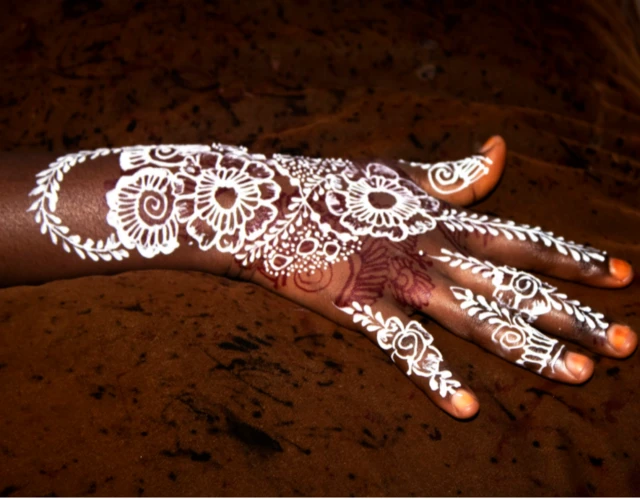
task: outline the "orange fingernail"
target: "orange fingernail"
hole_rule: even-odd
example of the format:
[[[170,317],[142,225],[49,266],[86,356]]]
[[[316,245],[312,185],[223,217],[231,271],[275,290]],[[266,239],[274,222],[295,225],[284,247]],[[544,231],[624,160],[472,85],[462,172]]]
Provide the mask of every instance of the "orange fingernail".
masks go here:
[[[623,260],[615,258],[610,258],[609,263],[610,274],[621,281],[625,281],[629,278],[633,271],[631,265],[627,262]]]
[[[469,392],[463,389],[459,389],[452,397],[451,401],[456,413],[457,417],[462,418],[467,418],[472,416],[478,411],[479,404],[476,398]]]
[[[583,374],[588,373],[589,369],[593,370],[593,361],[587,357],[583,355],[574,352],[570,352],[565,355],[565,364],[570,373],[578,380],[583,379]]]
[[[496,138],[494,135],[493,137],[489,138],[482,147],[479,152],[482,154],[487,154],[494,146],[496,142]]]
[[[637,335],[627,326],[616,324],[612,324],[607,332],[607,338],[610,344],[618,351],[625,352],[629,350],[633,343],[637,343]]]

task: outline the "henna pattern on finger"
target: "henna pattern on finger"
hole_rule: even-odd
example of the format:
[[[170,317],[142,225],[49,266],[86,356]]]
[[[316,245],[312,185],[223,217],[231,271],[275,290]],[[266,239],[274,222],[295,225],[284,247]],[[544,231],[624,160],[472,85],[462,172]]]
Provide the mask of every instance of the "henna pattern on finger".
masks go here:
[[[449,231],[465,231],[471,233],[475,232],[495,236],[503,236],[509,240],[530,241],[534,243],[541,243],[547,247],[553,247],[562,255],[569,255],[577,262],[583,261],[588,262],[594,260],[601,262],[605,261],[606,252],[567,240],[560,236],[555,236],[552,232],[544,231],[539,227],[532,227],[526,224],[517,224],[512,221],[504,221],[498,218],[492,218],[486,215],[481,215],[451,208],[445,208],[436,220],[443,223]]]
[[[570,299],[566,294],[559,292],[557,288],[529,273],[507,266],[497,266],[489,261],[481,261],[476,258],[442,248],[441,255],[430,257],[446,263],[451,267],[458,268],[491,280],[494,287],[493,298],[501,305],[518,311],[528,322],[532,322],[542,315],[549,314],[552,310],[563,311],[588,327],[593,330],[599,329],[606,331],[610,324],[604,320],[604,315],[593,311],[590,307],[581,305],[579,301]]]
[[[490,172],[488,165],[494,164],[488,156],[476,155],[457,161],[449,161],[432,164],[423,163],[400,160],[399,163],[423,170],[427,172],[427,177],[431,186],[437,193],[447,195],[456,193],[465,189]]]
[[[530,368],[541,374],[547,366],[554,373],[556,363],[565,347],[558,341],[540,332],[528,323],[521,315],[512,313],[508,308],[500,306],[496,301],[488,301],[483,295],[476,295],[469,289],[454,286],[450,288],[454,296],[460,303],[460,308],[465,311],[470,317],[474,317],[479,321],[494,327],[491,338],[493,342],[499,345],[504,351],[519,354],[516,363]]]
[[[391,351],[391,359],[396,363],[398,358],[407,363],[406,374],[427,378],[429,382],[429,388],[443,397],[454,394],[461,383],[453,378],[451,371],[442,368],[443,357],[440,351],[432,345],[433,337],[419,322],[412,320],[405,325],[398,317],[391,317],[385,320],[380,312],[374,313],[371,306],[354,302],[347,306],[338,308],[351,316],[354,323],[360,325],[368,331],[376,334],[378,344],[384,351]]]

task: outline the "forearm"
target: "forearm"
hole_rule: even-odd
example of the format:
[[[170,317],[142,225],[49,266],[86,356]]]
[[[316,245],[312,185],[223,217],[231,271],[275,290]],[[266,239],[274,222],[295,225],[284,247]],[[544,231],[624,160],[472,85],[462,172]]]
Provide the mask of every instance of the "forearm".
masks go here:
[[[88,155],[83,162],[63,164],[58,160],[74,156],[25,153],[3,153],[0,158],[0,185],[4,186],[0,200],[0,285],[5,286],[40,282],[85,275],[115,273],[135,269],[158,268],[206,270],[222,274],[230,267],[231,257],[214,251],[205,256],[186,240],[184,234],[178,234],[172,250],[144,256],[134,248],[127,248],[108,219],[110,211],[106,195],[114,190],[125,173],[120,166],[120,154],[112,153],[92,159]]]
[[[3,214],[0,247],[0,284],[5,286],[81,276],[150,268],[193,269],[250,279],[268,286],[284,284],[288,278],[321,270],[356,248],[355,241],[336,243],[334,232],[317,235],[319,218],[327,209],[321,201],[314,211],[310,203],[317,203],[318,192],[324,192],[325,174],[351,163],[343,160],[320,160],[251,154],[241,147],[215,145],[193,145],[138,146],[77,152],[64,155],[4,154],[0,171],[0,181],[6,190],[0,204]]]

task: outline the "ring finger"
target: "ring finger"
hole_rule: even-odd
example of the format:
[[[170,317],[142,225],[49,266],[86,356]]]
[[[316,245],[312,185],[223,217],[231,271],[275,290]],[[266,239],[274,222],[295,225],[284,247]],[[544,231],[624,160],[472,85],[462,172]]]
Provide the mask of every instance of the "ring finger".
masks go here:
[[[565,339],[576,342],[598,353],[618,358],[630,355],[637,347],[637,335],[627,326],[611,323],[603,315],[569,298],[554,287],[531,274],[505,266],[498,266],[488,261],[482,261],[473,257],[443,249],[440,254],[432,257],[436,261],[442,262],[441,271],[460,286],[471,289],[474,293],[490,297],[496,301],[498,305],[516,309],[523,318],[538,328],[552,333]]]
[[[502,306],[494,300],[475,293],[471,289],[458,286],[450,280],[438,293],[438,297],[423,311],[454,333],[479,345],[506,360],[553,380],[574,384],[583,383],[593,375],[594,362],[587,357],[574,351],[564,342],[546,335],[524,319],[517,310]]]

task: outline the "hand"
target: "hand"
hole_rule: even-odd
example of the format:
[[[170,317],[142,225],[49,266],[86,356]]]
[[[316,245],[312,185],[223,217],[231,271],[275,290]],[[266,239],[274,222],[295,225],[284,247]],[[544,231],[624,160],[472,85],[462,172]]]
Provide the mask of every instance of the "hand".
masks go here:
[[[629,263],[609,257],[604,252],[565,240],[537,227],[519,225],[450,206],[446,201],[466,203],[487,194],[501,175],[506,151],[502,138],[493,138],[484,146],[482,155],[451,163],[358,162],[273,155],[272,158],[227,146],[141,146],[104,152],[117,153],[124,174],[107,196],[107,221],[117,231],[103,243],[88,245],[93,252],[98,245],[102,252],[127,258],[131,249],[146,258],[171,254],[185,241],[216,269],[225,255],[228,257],[227,274],[263,285],[343,324],[358,328],[385,350],[404,372],[441,408],[460,419],[473,416],[480,407],[470,388],[452,370],[421,323],[408,317],[413,312],[423,312],[462,337],[512,362],[559,382],[584,383],[593,373],[593,361],[571,350],[568,339],[601,354],[620,358],[630,355],[637,345],[636,333],[571,299],[540,279],[513,267],[533,270],[602,287],[624,287],[633,278]],[[46,214],[47,203],[36,200],[31,207],[37,220],[53,219],[54,225],[40,226],[50,236],[56,221]],[[55,241],[65,245],[78,244],[79,238],[56,232]],[[55,163],[47,171],[68,170],[64,158]],[[36,189],[31,194],[42,197],[43,192]]]

